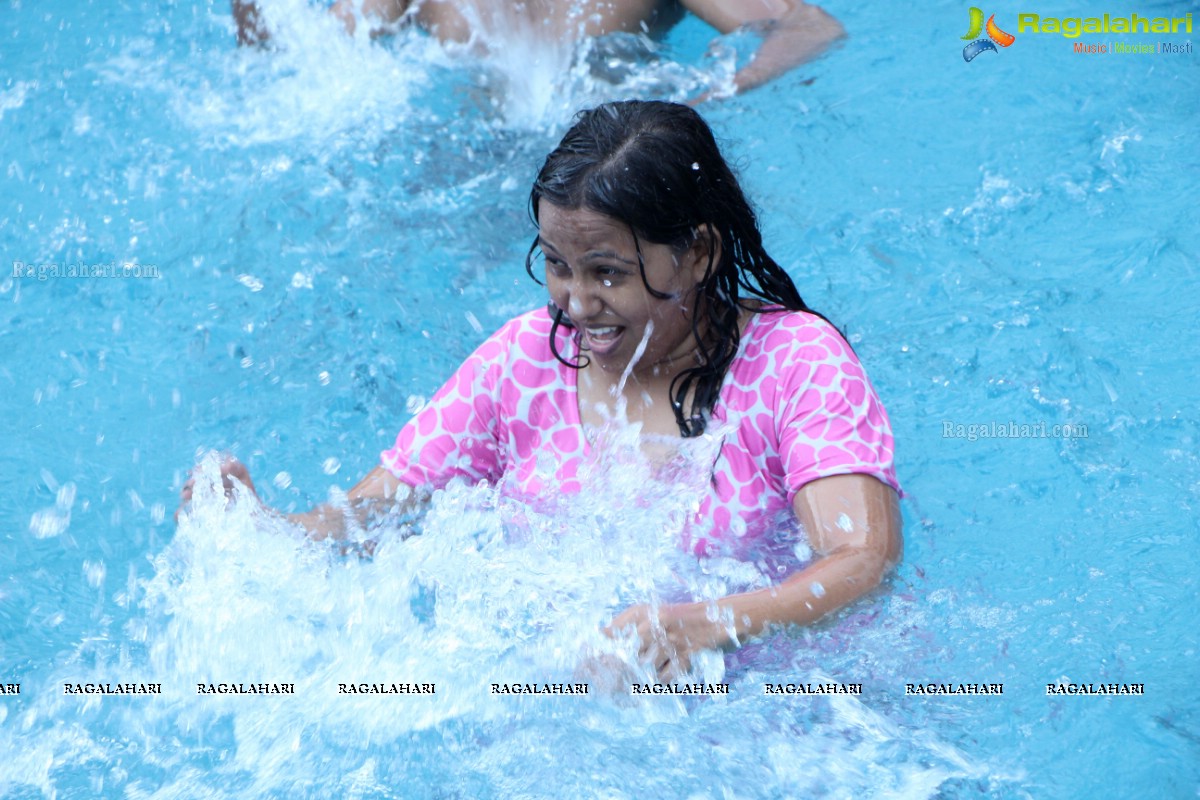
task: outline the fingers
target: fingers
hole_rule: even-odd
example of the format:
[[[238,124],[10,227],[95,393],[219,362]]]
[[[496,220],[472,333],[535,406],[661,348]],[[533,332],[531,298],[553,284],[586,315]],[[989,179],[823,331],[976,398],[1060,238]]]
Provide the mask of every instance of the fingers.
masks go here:
[[[249,490],[257,498],[257,491],[247,469],[244,464],[235,458],[229,457],[221,463],[220,469],[223,489],[227,498],[232,499],[232,494],[235,487],[233,479]]]
[[[668,631],[660,625],[647,624],[638,627],[639,645],[638,660],[651,668],[660,682],[671,682],[690,670],[690,648],[686,638],[681,631]]]
[[[669,643],[662,643],[653,645],[649,656],[643,661],[651,666],[659,682],[666,683],[672,682],[690,671],[691,666],[689,653],[686,648],[679,648]]]
[[[645,641],[644,631],[646,611],[646,606],[635,606],[625,610],[610,622],[602,631],[610,638],[616,638],[630,627],[634,627],[640,640]]]
[[[221,462],[221,471],[223,486],[228,497],[233,488],[231,478],[235,478],[257,496],[257,492],[246,466],[236,458],[230,456]]]
[[[256,488],[245,465],[234,457],[228,456],[221,462],[220,469],[223,490],[227,499],[232,500],[235,487],[234,478],[258,499]],[[195,477],[189,471],[189,476],[180,491],[180,504],[174,515],[174,519],[178,523],[179,516],[192,501],[195,488]]]
[[[697,637],[697,631],[692,628],[676,607],[640,605],[625,610],[603,629],[605,634],[611,638],[620,638],[633,633],[637,639],[637,660],[662,683],[670,683],[689,673],[692,669],[691,654],[705,647],[705,636]]]
[[[691,668],[692,636],[683,618],[679,617],[675,607],[640,605],[627,609],[621,613],[603,630],[611,639],[627,635],[631,629],[638,641],[637,660],[648,667],[661,682],[670,682],[689,672]]]
[[[182,487],[180,494],[180,503],[174,514],[174,520],[177,524],[180,514],[184,511],[185,507],[189,505],[192,499],[195,479],[189,473],[189,477]]]

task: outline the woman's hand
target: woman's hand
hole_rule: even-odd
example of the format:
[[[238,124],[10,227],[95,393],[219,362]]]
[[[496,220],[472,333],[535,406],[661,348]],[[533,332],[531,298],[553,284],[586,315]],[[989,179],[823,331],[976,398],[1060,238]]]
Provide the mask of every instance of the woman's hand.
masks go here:
[[[254,484],[245,465],[233,456],[224,456],[220,466],[223,489],[227,498],[232,501],[235,487],[233,478],[249,490],[252,496],[261,504]],[[195,476],[189,476],[181,491],[179,507],[175,513],[175,519],[177,523],[180,513],[191,503],[195,482]]]
[[[604,632],[613,637],[632,627],[639,640],[638,658],[653,667],[660,682],[668,682],[691,671],[693,655],[704,650],[723,649],[733,644],[728,626],[725,622],[709,620],[709,606],[703,602],[653,606],[642,604],[627,609],[615,618]]]
[[[712,603],[691,603],[654,607],[646,605],[633,606],[617,616],[605,631],[612,638],[632,627],[639,639],[639,658],[653,666],[663,682],[690,671],[694,654],[707,649],[724,649],[760,634],[769,624],[806,625],[851,603],[878,586],[886,573],[900,560],[902,549],[902,524],[895,489],[868,475],[850,474],[823,478],[805,485],[795,497],[794,508],[817,557],[811,564],[771,587],[723,597],[716,601],[720,614],[711,614]]]

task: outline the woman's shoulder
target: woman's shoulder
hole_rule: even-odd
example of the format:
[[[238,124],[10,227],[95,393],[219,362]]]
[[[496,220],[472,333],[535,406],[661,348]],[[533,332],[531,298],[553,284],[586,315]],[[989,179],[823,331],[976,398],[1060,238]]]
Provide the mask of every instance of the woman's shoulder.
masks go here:
[[[796,311],[775,307],[764,307],[753,314],[744,334],[748,350],[759,352],[774,352],[782,349],[792,351],[803,348],[822,348],[837,356],[852,352],[845,339],[833,324],[818,314],[807,311]]]
[[[550,334],[553,328],[553,322],[546,308],[542,307],[519,315],[507,321],[481,344],[475,351],[476,358],[497,365],[506,365],[509,370],[517,362],[531,362],[540,366],[548,366],[556,362],[550,343]],[[558,347],[562,350],[571,329],[560,328],[555,334],[559,339]]]
[[[525,334],[530,334],[547,338],[552,326],[552,322],[545,308],[538,308],[521,314],[506,321],[486,339],[485,343],[495,343],[507,346],[520,342]],[[476,330],[481,330],[478,322],[472,314],[470,318]]]

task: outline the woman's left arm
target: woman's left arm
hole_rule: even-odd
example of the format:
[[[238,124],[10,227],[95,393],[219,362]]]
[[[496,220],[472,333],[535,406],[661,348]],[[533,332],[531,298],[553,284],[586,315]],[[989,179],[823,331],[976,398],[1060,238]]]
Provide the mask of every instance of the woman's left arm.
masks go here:
[[[896,491],[871,475],[849,474],[826,477],[810,482],[796,493],[793,506],[817,559],[776,586],[721,598],[717,603],[720,613],[716,622],[710,619],[711,601],[660,606],[656,609],[646,605],[634,606],[615,618],[608,630],[616,632],[634,625],[641,642],[640,657],[654,665],[661,680],[690,671],[692,654],[702,650],[736,646],[774,624],[807,624],[860,598],[879,584],[887,572],[900,561],[902,553],[902,525]]]

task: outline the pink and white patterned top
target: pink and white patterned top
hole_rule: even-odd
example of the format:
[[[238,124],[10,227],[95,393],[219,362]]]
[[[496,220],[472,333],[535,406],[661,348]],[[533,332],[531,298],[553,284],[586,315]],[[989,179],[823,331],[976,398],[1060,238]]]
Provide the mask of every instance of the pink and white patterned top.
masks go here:
[[[694,522],[683,534],[685,546],[700,555],[740,550],[769,533],[802,486],[821,477],[852,473],[870,474],[898,490],[893,461],[893,439],[887,414],[852,350],[829,323],[812,314],[779,310],[753,314],[720,391],[708,429],[721,435],[710,480],[694,485],[700,495]],[[576,391],[577,371],[556,360],[549,346],[551,320],[545,308],[514,318],[482,344],[400,432],[394,447],[381,453],[381,464],[401,481],[413,487],[442,488],[454,477],[503,485],[533,503],[544,492],[577,493],[591,470],[592,449],[581,422]],[[559,327],[558,351],[571,361],[578,352],[571,329]]]

